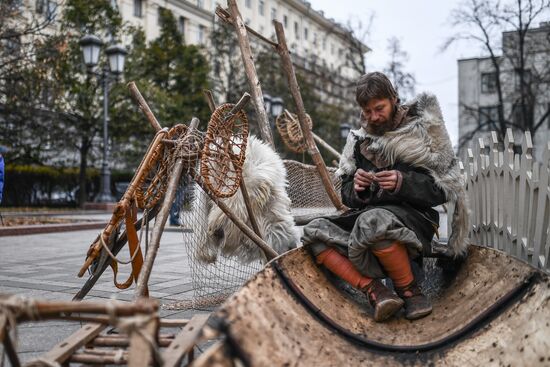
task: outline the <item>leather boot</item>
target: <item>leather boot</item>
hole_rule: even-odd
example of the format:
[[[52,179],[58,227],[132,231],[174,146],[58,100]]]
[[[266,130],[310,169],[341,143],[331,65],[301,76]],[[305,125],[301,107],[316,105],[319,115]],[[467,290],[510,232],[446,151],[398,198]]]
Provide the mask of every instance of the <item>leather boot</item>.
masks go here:
[[[423,294],[420,287],[415,280],[411,284],[403,288],[396,288],[397,294],[404,300],[405,304],[405,317],[410,320],[418,319],[424,317],[428,315],[432,312],[432,306],[430,302],[427,297]]]
[[[383,285],[381,281],[375,279],[366,287],[361,290],[367,295],[368,299],[374,310],[374,321],[380,322],[388,319],[401,309],[404,304],[404,301],[391,291],[387,287]]]

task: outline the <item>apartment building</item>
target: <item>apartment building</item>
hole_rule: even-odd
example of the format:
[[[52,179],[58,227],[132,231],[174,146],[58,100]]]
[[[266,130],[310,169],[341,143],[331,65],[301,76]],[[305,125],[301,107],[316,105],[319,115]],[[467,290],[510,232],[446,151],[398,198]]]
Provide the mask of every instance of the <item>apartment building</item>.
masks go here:
[[[504,118],[511,124],[519,126],[525,126],[525,115],[522,110],[520,94],[520,74],[515,62],[517,58],[517,34],[513,32],[504,32],[502,36],[502,53],[497,59],[500,69],[500,76],[495,70],[491,58],[487,57],[458,60],[459,98],[459,141],[469,137],[472,141],[460,148],[460,155],[464,156],[466,147],[479,138],[488,136],[488,131],[482,131],[472,134],[480,125],[498,121],[499,103],[497,77],[501,85]],[[540,125],[535,134],[533,141],[535,158],[540,160],[542,152],[541,146],[550,140],[550,116],[546,115],[550,107],[550,22],[542,22],[539,27],[529,30],[526,38],[524,55],[526,67],[522,73],[526,85],[527,93],[533,93],[535,102],[532,108],[532,118],[535,123]],[[515,129],[516,144],[521,144],[522,131]]]

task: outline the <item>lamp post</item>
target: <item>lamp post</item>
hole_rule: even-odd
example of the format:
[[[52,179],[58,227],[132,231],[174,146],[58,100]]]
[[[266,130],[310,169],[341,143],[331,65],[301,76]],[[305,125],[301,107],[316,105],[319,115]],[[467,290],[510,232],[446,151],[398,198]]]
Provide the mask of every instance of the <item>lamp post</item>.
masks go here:
[[[340,125],[340,138],[344,141],[346,140],[351,130],[351,126],[352,127],[349,123],[345,123],[345,122]]]
[[[283,99],[280,97],[272,97],[268,94],[264,94],[263,97],[264,101],[264,105],[267,113],[273,120],[283,112]]]
[[[105,50],[108,60],[109,67],[104,66],[100,73],[97,73],[92,70],[97,66],[99,60],[100,50],[104,43],[97,36],[91,35],[86,35],[81,38],[80,43],[84,61],[89,73],[94,75],[99,78],[103,88],[103,151],[100,186],[100,191],[94,200],[95,202],[104,203],[114,202],[115,200],[111,193],[111,174],[109,164],[108,137],[108,97],[109,85],[112,80],[116,80],[119,75],[123,73],[125,58],[127,53],[123,46],[119,45],[111,45]]]

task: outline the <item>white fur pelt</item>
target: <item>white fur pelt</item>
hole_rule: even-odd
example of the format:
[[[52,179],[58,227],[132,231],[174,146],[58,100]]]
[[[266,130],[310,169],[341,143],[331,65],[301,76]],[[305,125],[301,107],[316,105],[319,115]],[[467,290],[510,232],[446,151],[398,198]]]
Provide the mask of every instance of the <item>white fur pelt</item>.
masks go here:
[[[242,174],[252,203],[252,209],[263,238],[276,252],[280,254],[296,247],[300,235],[290,211],[291,202],[286,191],[287,184],[286,171],[283,161],[274,150],[254,136],[249,136]],[[216,261],[219,253],[229,257],[235,257],[245,264],[257,260],[266,260],[261,250],[215,205],[209,205],[209,208],[196,208],[200,210],[208,210],[208,227],[205,235],[197,245],[195,255],[201,262],[212,263]],[[222,199],[235,215],[252,228],[240,189],[239,189],[232,197]],[[197,190],[195,194],[207,196],[202,190]],[[197,198],[199,202],[207,202],[206,198]]]
[[[349,136],[339,164],[338,175],[353,174],[356,169],[354,156],[354,147],[357,139],[364,138],[372,139],[368,149],[376,153],[381,154],[393,164],[398,161],[428,170],[438,186],[443,190],[449,202],[455,204],[454,208],[449,245],[455,256],[464,256],[467,251],[467,237],[469,229],[467,203],[463,177],[460,172],[458,160],[455,155],[445,125],[439,104],[435,96],[427,93],[423,93],[408,104],[416,104],[418,116],[403,124],[396,129],[380,136],[369,134],[362,128],[353,131]]]

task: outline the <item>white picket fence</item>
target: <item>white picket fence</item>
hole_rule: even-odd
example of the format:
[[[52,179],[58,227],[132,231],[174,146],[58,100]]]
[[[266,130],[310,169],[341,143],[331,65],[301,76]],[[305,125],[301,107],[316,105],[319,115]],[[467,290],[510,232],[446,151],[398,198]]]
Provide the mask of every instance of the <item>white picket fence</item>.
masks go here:
[[[473,149],[467,149],[467,162],[462,163],[470,209],[470,239],[471,243],[495,248],[528,262],[536,267],[550,272],[550,236],[549,232],[550,212],[550,182],[549,178],[550,162],[550,141],[544,148],[542,162],[535,162],[532,156],[533,145],[530,133],[526,131],[522,144],[522,155],[514,154],[514,139],[512,131],[508,130],[505,137],[503,149],[499,149],[499,144],[496,132],[491,133],[489,145],[482,139],[478,140]]]

